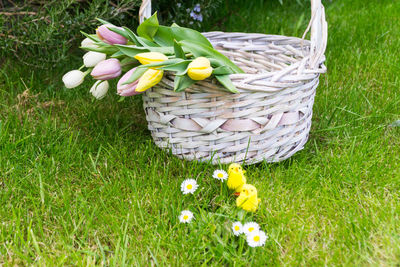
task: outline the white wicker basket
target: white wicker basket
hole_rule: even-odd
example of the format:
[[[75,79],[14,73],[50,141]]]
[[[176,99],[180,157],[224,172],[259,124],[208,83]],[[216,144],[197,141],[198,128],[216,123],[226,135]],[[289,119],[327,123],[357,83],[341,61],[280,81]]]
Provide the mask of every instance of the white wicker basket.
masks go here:
[[[209,161],[214,164],[237,162],[250,164],[262,161],[274,162],[286,159],[302,148],[307,141],[310,129],[315,92],[319,82],[319,74],[325,72],[324,55],[327,39],[327,25],[323,6],[320,0],[311,0],[312,16],[306,32],[311,28],[311,41],[298,38],[274,35],[239,33],[209,32],[203,34],[209,39],[213,46],[245,71],[245,74],[234,74],[229,77],[241,93],[234,94],[223,91],[218,83],[211,79],[199,82],[182,92],[178,93],[173,91],[173,73],[167,73],[158,85],[146,91],[143,97],[144,107],[149,129],[155,142],[159,147],[171,150],[174,155],[189,160]],[[144,0],[139,13],[141,21],[151,15],[151,0]]]

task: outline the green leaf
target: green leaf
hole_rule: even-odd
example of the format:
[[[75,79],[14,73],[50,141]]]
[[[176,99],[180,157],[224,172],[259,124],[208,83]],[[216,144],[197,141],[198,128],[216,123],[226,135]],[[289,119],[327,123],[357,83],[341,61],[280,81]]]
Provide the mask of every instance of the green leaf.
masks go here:
[[[98,37],[96,34],[88,34],[82,31],[80,31],[84,36],[90,39],[95,42],[99,43],[103,43]]]
[[[122,53],[130,57],[133,57],[140,53],[148,52],[151,51],[147,48],[134,46],[118,45],[115,45]]]
[[[124,59],[120,60],[120,63],[122,67],[129,65],[135,65],[133,64],[139,65],[139,61],[134,58],[130,57],[125,57]]]
[[[184,52],[180,44],[175,40],[174,41],[174,48],[175,56],[178,58],[186,59],[185,53]]]
[[[172,58],[167,60],[154,63],[143,65],[139,66],[141,67],[145,67],[147,68],[154,67],[158,67],[168,65],[174,64],[184,61],[184,60],[176,58]]]
[[[233,84],[229,77],[229,75],[217,75],[215,76],[218,81],[230,92],[235,93],[239,93],[239,91],[237,89]]]
[[[179,25],[174,22],[174,23],[171,24],[171,27],[181,27]]]
[[[163,54],[170,55],[174,54],[173,53],[173,48],[171,47],[143,47],[124,45],[114,45],[115,47],[119,47],[117,48],[126,55],[132,57],[139,53],[150,52],[148,51],[155,52],[159,52]]]
[[[140,46],[144,46],[139,42],[138,38],[139,37],[135,35],[137,34],[135,34],[128,28],[124,26],[123,27],[123,28],[127,33],[129,37],[129,40],[132,41],[135,45]]]
[[[109,30],[114,32],[122,36],[131,41],[132,41],[129,34],[123,29],[118,28],[114,27],[107,27],[108,30],[109,28]]]
[[[173,46],[175,40],[178,41],[184,40],[195,41],[201,43],[206,46],[212,48],[211,43],[200,33],[192,29],[181,27],[169,27],[160,25],[156,33],[153,38],[155,42],[161,46]]]
[[[215,75],[223,75],[234,74],[234,72],[230,67],[226,66],[219,66],[221,67],[214,68],[212,74]]]
[[[150,18],[146,19],[143,23],[138,26],[137,31],[138,35],[147,39],[151,41],[153,41],[153,38],[156,33],[158,29],[159,25],[157,17],[157,12],[155,12]]]
[[[177,63],[168,65],[166,65],[160,68],[161,69],[165,70],[170,71],[176,72],[175,76],[176,75],[180,76],[186,74],[187,72],[187,68],[189,64],[191,61],[188,60]]]
[[[123,83],[123,85],[132,83],[133,82],[140,78],[148,69],[149,68],[136,68],[136,70],[135,70],[127,81]]]
[[[184,40],[189,41],[193,41],[201,44],[212,49],[212,46],[208,39],[205,37],[199,32],[192,29],[187,28],[183,27],[170,27],[171,30],[173,34],[173,39],[175,39],[178,41]],[[166,26],[162,26],[160,27],[164,27]]]
[[[155,42],[161,46],[173,46],[174,44],[174,36],[172,31],[170,27],[160,26],[159,26],[157,31],[154,37],[153,38]]]
[[[138,40],[142,46],[147,47],[159,47],[161,46],[157,44],[149,40],[148,40],[145,38],[138,36],[138,38],[137,36]]]
[[[90,47],[80,47],[80,48],[88,51],[92,51],[97,52],[104,53],[108,55],[114,54],[114,53],[118,52],[118,49],[116,47],[112,46],[99,46],[98,48]]]
[[[204,56],[202,57],[206,57],[213,58],[222,63],[226,66],[230,67],[234,72],[235,73],[244,73],[244,71],[242,70],[232,62],[225,56],[214,49],[197,42],[185,40],[183,40],[179,42],[182,46],[184,48],[191,52],[194,56],[199,57]]]
[[[120,58],[125,56],[125,54],[118,50],[118,51],[111,55],[110,57],[115,58]]]
[[[190,86],[196,82],[186,75],[181,76],[177,75],[175,78],[174,83],[174,91],[179,92],[183,91]]]
[[[130,40],[136,44],[134,45],[145,47],[159,47],[159,45],[145,38],[138,36],[132,31],[128,28],[124,26],[123,29],[128,33],[129,37]]]

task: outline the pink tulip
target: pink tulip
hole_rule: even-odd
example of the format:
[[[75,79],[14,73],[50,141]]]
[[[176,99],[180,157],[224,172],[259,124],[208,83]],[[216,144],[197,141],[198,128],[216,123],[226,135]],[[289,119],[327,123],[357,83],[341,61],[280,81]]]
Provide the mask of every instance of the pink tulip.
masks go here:
[[[129,84],[122,84],[128,80],[136,69],[137,68],[133,68],[123,75],[119,81],[118,80],[117,89],[117,93],[121,96],[131,96],[136,95],[142,93],[140,92],[136,92],[136,88],[138,84],[139,80],[139,79]]]
[[[93,69],[91,73],[94,79],[99,80],[107,80],[115,78],[121,75],[121,67],[120,63],[117,59],[113,58],[105,60],[104,60],[98,63]]]
[[[115,25],[108,24],[107,25],[103,25],[99,27],[96,31],[97,36],[103,41],[109,44],[121,44],[123,45],[127,43],[127,39],[119,34],[108,29],[114,27],[115,28],[122,29],[124,28],[113,26]]]

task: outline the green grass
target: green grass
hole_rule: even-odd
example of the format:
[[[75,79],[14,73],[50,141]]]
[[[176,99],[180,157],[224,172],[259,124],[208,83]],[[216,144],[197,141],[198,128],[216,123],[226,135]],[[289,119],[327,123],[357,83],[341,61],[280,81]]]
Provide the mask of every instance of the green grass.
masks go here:
[[[63,66],[47,71],[29,69],[9,60],[4,60],[0,73],[0,265],[182,265],[208,264],[213,265],[396,265],[400,260],[400,129],[389,125],[400,118],[399,76],[400,62],[398,55],[400,44],[400,2],[386,0],[344,0],[325,3],[329,28],[327,59],[328,73],[322,76],[315,101],[313,123],[310,139],[304,149],[285,162],[271,164],[263,163],[246,167],[249,180],[258,188],[262,203],[256,215],[246,215],[246,220],[256,220],[270,237],[264,248],[249,249],[243,240],[232,237],[229,229],[231,221],[237,218],[234,199],[210,177],[215,167],[202,163],[182,161],[158,149],[151,141],[139,98],[130,98],[119,104],[113,94],[101,101],[93,101],[88,92],[90,83],[73,90],[63,89],[60,79],[65,71],[81,64],[72,60]],[[284,5],[254,1],[246,9],[237,4],[229,5],[230,15],[222,16],[217,25],[225,31],[264,32],[300,36],[307,23],[309,6],[306,1],[284,1]],[[196,177],[202,187],[195,198],[183,196],[179,191],[180,182],[187,177]],[[179,224],[178,215],[182,209],[191,208],[194,212],[199,206],[203,212],[196,212],[196,220],[190,225]]]

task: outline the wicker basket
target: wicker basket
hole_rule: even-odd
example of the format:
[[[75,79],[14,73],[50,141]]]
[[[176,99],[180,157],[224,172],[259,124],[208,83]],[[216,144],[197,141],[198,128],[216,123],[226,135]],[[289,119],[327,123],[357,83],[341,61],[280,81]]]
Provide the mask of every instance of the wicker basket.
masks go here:
[[[173,91],[174,74],[168,72],[158,85],[146,91],[143,97],[144,107],[149,129],[155,142],[159,147],[171,150],[174,155],[189,160],[209,161],[214,164],[237,162],[250,164],[262,161],[274,162],[286,159],[302,148],[307,141],[310,129],[315,92],[319,82],[319,74],[325,72],[324,55],[327,39],[327,25],[323,6],[320,0],[311,0],[312,15],[310,23],[302,39],[293,37],[259,34],[212,32],[203,33],[210,41],[214,47],[245,71],[245,74],[234,74],[229,77],[241,93],[234,94],[223,91],[218,83],[213,79],[198,82],[183,92],[178,93]],[[144,0],[140,10],[140,20],[151,15],[151,1]],[[311,27],[311,41],[304,40],[304,36]]]

